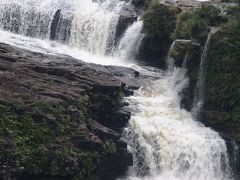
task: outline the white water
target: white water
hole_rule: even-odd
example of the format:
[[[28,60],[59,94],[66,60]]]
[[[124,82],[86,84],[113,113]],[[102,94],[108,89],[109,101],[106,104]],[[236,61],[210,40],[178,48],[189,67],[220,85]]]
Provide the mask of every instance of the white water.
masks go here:
[[[196,117],[198,112],[200,111],[203,106],[204,102],[205,86],[205,79],[206,69],[207,63],[206,65],[208,51],[210,43],[211,38],[211,34],[210,32],[205,43],[201,57],[199,68],[197,84],[196,84],[194,100],[193,104],[192,113],[194,117]]]
[[[143,86],[133,97],[128,98],[130,104],[133,104],[132,108],[137,112],[132,117],[124,137],[126,138],[134,157],[134,166],[130,171],[130,177],[127,179],[135,180],[139,179],[168,180],[221,180],[230,179],[230,171],[226,146],[224,141],[217,132],[205,127],[199,122],[193,120],[190,112],[180,109],[180,102],[179,93],[183,87],[187,85],[188,81],[185,77],[185,70],[179,68],[170,73],[159,74],[159,79],[144,81]],[[141,179],[139,176],[143,176]]]
[[[115,30],[119,16],[118,13],[124,4],[124,1],[114,0],[95,0],[95,2],[88,0],[43,0],[0,0],[0,28],[16,33],[27,36],[30,36],[43,39],[50,39],[50,29],[54,14],[59,9],[61,9],[61,18],[56,31],[58,40],[68,39],[66,43],[72,47],[76,47],[82,50],[85,50],[94,54],[104,55],[114,44]],[[71,33],[67,34],[68,30]]]
[[[118,13],[125,2],[118,0],[94,0],[96,1],[86,0],[1,0],[0,5],[0,28],[20,34],[20,35],[13,34],[5,31],[0,31],[0,41],[8,44],[35,51],[49,54],[68,55],[81,60],[94,63],[108,65],[116,65],[132,67],[147,75],[154,77],[143,80],[141,89],[132,96],[127,99],[135,113],[132,117],[126,130],[124,137],[128,142],[130,150],[134,156],[134,167],[129,171],[129,175],[126,179],[176,180],[224,180],[230,179],[229,174],[230,174],[226,146],[224,140],[215,132],[209,128],[204,127],[200,122],[193,121],[190,113],[184,110],[180,109],[180,103],[179,94],[183,87],[187,85],[188,80],[185,76],[186,69],[175,69],[171,72],[153,71],[149,68],[145,69],[138,66],[136,62],[129,60],[134,58],[134,54],[137,50],[143,36],[141,33],[142,26],[142,22],[138,21],[128,28],[117,46],[113,48],[116,23],[119,16]],[[57,9],[62,9],[60,23],[57,28],[57,41],[49,41],[51,21]],[[111,56],[105,57],[106,52],[112,52]],[[65,34],[69,29],[71,29],[71,33]],[[69,22],[65,27],[63,22]],[[24,36],[31,36],[39,39],[36,39]]]
[[[141,42],[144,36],[141,32],[143,24],[143,22],[141,21],[136,21],[132,26],[128,28],[120,41],[118,46],[116,50],[114,55],[123,59],[134,59],[134,55],[137,53]]]

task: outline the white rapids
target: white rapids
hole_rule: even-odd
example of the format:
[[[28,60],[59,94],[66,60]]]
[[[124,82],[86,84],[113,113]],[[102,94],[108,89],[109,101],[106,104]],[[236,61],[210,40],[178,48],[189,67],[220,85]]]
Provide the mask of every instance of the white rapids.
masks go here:
[[[177,68],[172,72],[164,72],[159,75],[159,79],[148,80],[144,81],[141,89],[136,92],[134,96],[127,98],[135,112],[130,121],[129,126],[126,130],[124,137],[128,143],[130,151],[134,154],[134,167],[130,170],[128,179],[133,180],[137,179],[148,180],[224,180],[231,179],[231,174],[225,141],[220,137],[218,133],[209,128],[204,127],[201,123],[193,120],[191,113],[180,108],[180,91],[187,85],[188,80],[185,76],[186,69]]]
[[[230,180],[231,176],[226,145],[225,142],[218,133],[198,122],[193,120],[191,113],[180,108],[180,94],[182,89],[188,85],[188,79],[185,77],[186,69],[175,68],[172,72],[166,72],[149,68],[140,67],[134,59],[134,56],[144,36],[141,32],[143,23],[139,20],[131,25],[123,35],[118,43],[114,43],[117,23],[119,16],[119,12],[126,2],[119,0],[0,0],[0,42],[8,44],[33,51],[49,54],[72,56],[77,59],[96,64],[125,66],[134,68],[149,77],[142,78],[142,86],[133,96],[126,98],[133,112],[130,122],[124,133],[123,137],[126,141],[134,157],[134,165],[129,171],[128,176],[123,179],[132,180]],[[55,41],[51,41],[51,27],[54,16],[57,10],[61,10],[58,23],[54,30],[54,37]]]

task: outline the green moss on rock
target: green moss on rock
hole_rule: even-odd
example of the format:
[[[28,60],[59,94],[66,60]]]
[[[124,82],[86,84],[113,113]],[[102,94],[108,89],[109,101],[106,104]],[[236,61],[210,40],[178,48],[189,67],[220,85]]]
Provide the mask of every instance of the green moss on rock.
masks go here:
[[[79,117],[81,119],[74,119],[69,115],[64,107],[59,104],[57,104],[47,101],[40,101],[32,105],[32,110],[30,111],[10,103],[0,102],[0,150],[2,155],[0,161],[6,166],[14,166],[11,168],[18,168],[23,167],[20,170],[30,175],[42,174],[47,172],[51,175],[58,175],[64,173],[62,169],[66,160],[67,159],[73,159],[69,163],[74,160],[80,162],[82,169],[78,173],[82,176],[86,176],[90,172],[89,168],[93,168],[94,159],[97,159],[97,152],[83,151],[72,144],[66,148],[64,145],[56,149],[50,147],[54,145],[57,138],[74,132],[74,131],[82,122],[85,114],[85,110],[81,112],[84,115]],[[78,106],[81,107],[86,104],[86,98],[82,97],[78,102]],[[50,167],[51,172],[45,169],[46,167]],[[50,166],[47,166],[50,162]],[[57,122],[50,122],[55,121]]]

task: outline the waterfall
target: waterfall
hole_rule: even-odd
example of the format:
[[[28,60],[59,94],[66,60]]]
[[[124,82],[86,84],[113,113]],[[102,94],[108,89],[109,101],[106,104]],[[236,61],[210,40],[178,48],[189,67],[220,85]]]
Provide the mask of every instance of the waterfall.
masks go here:
[[[142,30],[143,23],[139,20],[129,26],[118,43],[114,42],[119,13],[125,2],[120,0],[9,0],[0,0],[0,41],[12,45],[38,52],[59,55],[68,55],[80,60],[98,64],[126,66],[135,68],[141,72],[139,73],[144,75],[141,88],[135,92],[133,96],[126,98],[129,103],[133,113],[128,126],[124,131],[123,138],[125,139],[134,158],[134,166],[130,168],[128,176],[124,179],[178,180],[227,180],[231,179],[231,173],[225,141],[220,137],[218,133],[198,122],[193,120],[191,114],[180,107],[180,94],[183,88],[187,87],[186,68],[174,68],[174,61],[168,60],[171,65],[170,71],[162,71],[152,68],[138,66],[137,62],[132,63],[128,60],[134,59],[134,54],[138,51],[138,47],[143,37]],[[210,41],[210,36],[203,51],[202,59],[204,59],[207,53],[207,48]],[[206,63],[202,60],[201,67]],[[201,94],[199,99],[203,99]],[[201,83],[199,87],[203,87]]]
[[[211,37],[211,33],[210,32],[205,43],[201,57],[199,69],[198,76],[197,84],[196,84],[194,100],[193,105],[192,112],[194,117],[196,117],[198,112],[200,111],[203,106],[204,102],[204,96],[205,82],[206,70],[207,62],[206,61],[209,48],[210,44]]]
[[[141,31],[142,29],[143,23],[142,21],[138,21],[133,24],[133,25],[129,27],[125,33],[120,41],[118,46],[115,52],[115,56],[116,56],[120,57],[124,59],[134,59],[135,54],[137,54],[141,42],[144,36]]]
[[[105,54],[109,48],[111,48],[114,43],[115,35],[115,28],[116,28],[119,16],[117,13],[120,11],[122,3],[117,0],[107,0],[100,3],[94,3],[88,0],[84,0],[88,3],[78,10],[74,17],[73,22],[71,36],[70,45],[77,47],[81,49],[85,49],[90,52],[98,54]]]
[[[73,0],[69,1],[65,0],[45,0],[44,2],[40,0],[1,0],[0,5],[0,28],[9,31],[26,36],[29,36],[42,39],[53,39],[68,44],[72,47],[76,47],[83,50],[96,54],[104,55],[114,43],[115,35],[115,30],[119,16],[119,12],[124,4],[124,2],[119,0],[98,0],[94,1],[90,0]]]
[[[133,153],[134,159],[134,166],[130,170],[128,179],[132,179],[181,180],[224,180],[231,179],[231,171],[229,165],[229,161],[225,142],[218,133],[209,128],[205,127],[200,122],[193,120],[190,112],[180,108],[180,92],[186,86],[187,82],[185,74],[187,69],[175,68],[173,72],[160,74],[156,81],[156,77],[148,79],[143,81],[142,88],[135,93],[134,96],[127,99],[136,113],[133,115],[125,132],[124,137],[129,145],[129,150]]]

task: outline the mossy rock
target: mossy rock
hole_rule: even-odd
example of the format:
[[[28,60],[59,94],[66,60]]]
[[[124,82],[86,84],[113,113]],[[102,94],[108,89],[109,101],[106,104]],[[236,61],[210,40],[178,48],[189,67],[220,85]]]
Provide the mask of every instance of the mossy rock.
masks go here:
[[[240,51],[239,53],[240,45],[240,23],[239,18],[235,17],[231,15],[228,23],[222,27],[223,28],[212,36],[209,53],[208,60],[208,65],[206,79],[206,96],[205,109],[226,112],[232,117],[224,123],[224,127],[223,131],[228,134],[235,138],[236,141],[239,141],[240,121],[240,84],[239,80],[240,76]]]

